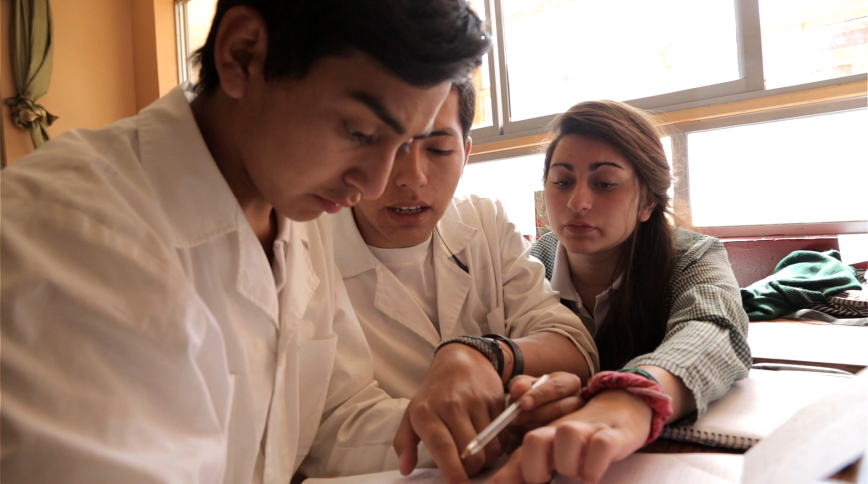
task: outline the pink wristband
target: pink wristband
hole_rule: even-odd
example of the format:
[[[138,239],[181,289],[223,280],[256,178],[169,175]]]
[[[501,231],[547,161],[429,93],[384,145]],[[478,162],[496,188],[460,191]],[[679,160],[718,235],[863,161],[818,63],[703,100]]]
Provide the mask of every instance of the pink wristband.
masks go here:
[[[593,376],[586,387],[581,390],[581,397],[588,401],[594,396],[607,389],[622,389],[640,397],[646,402],[652,410],[653,414],[649,436],[643,446],[656,440],[667,420],[672,414],[671,398],[663,392],[662,387],[654,381],[640,375],[633,373],[609,371],[603,371]]]

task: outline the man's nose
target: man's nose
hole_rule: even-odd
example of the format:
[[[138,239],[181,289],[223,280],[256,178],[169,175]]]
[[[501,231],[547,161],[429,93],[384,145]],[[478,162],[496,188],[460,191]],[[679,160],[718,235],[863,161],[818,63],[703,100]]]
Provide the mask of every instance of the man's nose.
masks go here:
[[[396,157],[394,166],[392,167],[394,182],[399,188],[416,189],[420,188],[427,183],[427,177],[425,173],[421,147],[418,143],[414,143],[409,146],[407,150],[399,150]]]

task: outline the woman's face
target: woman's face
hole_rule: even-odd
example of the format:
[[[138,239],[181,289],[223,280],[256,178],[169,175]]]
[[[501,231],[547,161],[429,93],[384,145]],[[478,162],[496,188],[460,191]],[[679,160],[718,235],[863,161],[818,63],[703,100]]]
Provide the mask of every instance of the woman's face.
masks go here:
[[[647,221],[655,205],[639,209],[640,196],[638,179],[631,163],[627,161],[621,153],[608,144],[596,138],[580,135],[567,135],[561,139],[554,150],[548,175],[545,185],[545,198],[549,222],[554,233],[570,253],[591,256],[609,254],[623,244],[633,232],[637,223]]]

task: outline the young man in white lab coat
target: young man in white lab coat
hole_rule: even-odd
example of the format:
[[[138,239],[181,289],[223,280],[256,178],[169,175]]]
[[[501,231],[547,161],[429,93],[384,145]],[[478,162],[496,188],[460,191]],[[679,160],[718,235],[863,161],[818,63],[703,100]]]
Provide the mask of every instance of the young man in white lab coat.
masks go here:
[[[320,474],[374,471],[389,466],[390,444],[404,410],[372,382],[371,356],[334,263],[329,220],[316,217],[381,194],[397,150],[426,133],[455,76],[465,75],[489,46],[477,17],[459,0],[295,0],[220,0],[209,40],[200,54],[201,80],[195,93],[180,86],[136,115],[99,131],[73,130],[4,170],[2,180],[2,482],[32,484],[66,482],[165,483],[287,483],[306,457],[303,471]]]
[[[474,197],[452,199],[472,146],[468,136],[474,113],[474,90],[468,82],[456,83],[435,119],[433,132],[412,142],[408,150],[398,154],[383,196],[375,200],[367,200],[334,216],[335,257],[374,357],[374,374],[381,387],[394,397],[414,398],[395,441],[404,473],[416,465],[416,442],[421,438],[449,482],[460,482],[497,458],[501,451],[497,439],[483,452],[461,461],[458,454],[503,408],[504,384],[513,376],[516,356],[507,341],[487,341],[499,346],[505,364],[499,374],[481,351],[460,342],[441,345],[450,338],[494,333],[512,338],[524,358],[524,372],[536,376],[561,370],[587,378],[599,367],[595,344],[580,320],[562,304],[546,280],[543,264],[529,256],[530,246],[506,216],[499,201]],[[463,341],[478,345],[479,339]],[[419,432],[418,422],[427,422]]]

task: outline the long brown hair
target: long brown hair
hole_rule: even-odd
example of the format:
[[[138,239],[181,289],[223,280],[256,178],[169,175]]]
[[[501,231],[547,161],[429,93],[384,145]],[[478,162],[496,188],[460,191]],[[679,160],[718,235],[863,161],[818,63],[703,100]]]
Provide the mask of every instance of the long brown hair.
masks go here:
[[[667,216],[670,212],[668,190],[672,182],[669,166],[660,138],[661,134],[645,112],[625,104],[611,101],[590,101],[577,104],[556,118],[552,123],[553,139],[546,151],[543,182],[547,180],[553,153],[562,137],[570,135],[584,135],[603,141],[620,152],[634,168],[639,184],[640,207],[657,204],[647,222],[638,223],[633,233],[623,245],[616,273],[625,275],[618,290],[611,290],[609,310],[601,329],[595,338],[600,357],[601,369],[610,370],[621,368],[630,359],[653,351],[664,338],[671,305],[669,288],[675,257],[674,230]]]

